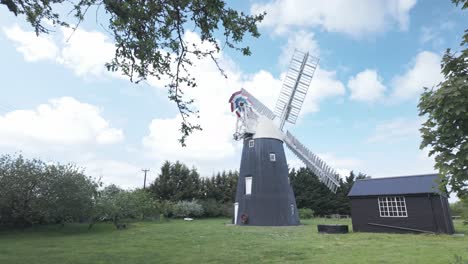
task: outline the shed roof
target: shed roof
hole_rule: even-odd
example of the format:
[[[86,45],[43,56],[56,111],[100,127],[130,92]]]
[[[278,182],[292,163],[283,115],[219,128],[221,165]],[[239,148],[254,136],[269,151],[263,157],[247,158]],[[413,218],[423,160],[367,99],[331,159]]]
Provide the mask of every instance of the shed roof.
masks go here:
[[[377,178],[357,180],[352,187],[348,195],[349,197],[358,196],[390,195],[412,194],[435,193],[439,194],[441,193],[438,187],[438,174],[428,174],[426,175],[403,176],[395,177]]]

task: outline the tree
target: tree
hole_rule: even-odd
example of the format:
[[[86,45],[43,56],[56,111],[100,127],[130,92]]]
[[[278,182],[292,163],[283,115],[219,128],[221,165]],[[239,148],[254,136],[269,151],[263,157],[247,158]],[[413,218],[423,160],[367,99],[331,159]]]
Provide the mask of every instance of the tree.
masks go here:
[[[248,46],[239,46],[246,34],[250,35],[256,38],[260,36],[256,24],[263,20],[264,14],[250,16],[226,6],[225,0],[162,0],[158,1],[144,0],[79,0],[75,1],[57,0],[0,0],[15,16],[25,15],[27,20],[34,28],[37,34],[51,32],[44,24],[47,20],[55,25],[66,27],[71,25],[63,19],[64,15],[57,10],[72,9],[69,13],[73,14],[77,21],[75,28],[84,20],[87,13],[91,10],[96,10],[96,21],[100,10],[104,10],[108,18],[108,33],[112,35],[116,48],[114,59],[106,64],[109,71],[118,71],[129,77],[130,81],[137,83],[151,76],[158,79],[165,78],[169,80],[166,85],[169,91],[169,100],[175,102],[179,110],[182,120],[180,131],[182,135],[180,142],[184,146],[186,137],[195,130],[201,130],[199,124],[193,124],[187,119],[193,114],[198,115],[197,111],[191,107],[193,100],[184,98],[182,86],[191,87],[197,87],[196,79],[189,73],[188,66],[192,65],[194,59],[209,58],[217,65],[221,73],[227,78],[214,55],[224,47],[228,47],[239,51],[244,55],[249,56],[251,52]],[[196,43],[184,41],[184,34],[187,28],[200,34],[201,40],[210,44],[211,48],[201,47]],[[215,35],[219,31],[223,34],[223,44],[217,41]]]
[[[308,208],[313,210],[316,215],[324,216],[325,215],[337,213],[336,208],[336,195],[329,190],[325,185],[321,183],[316,175],[308,168],[300,168],[297,172],[293,169],[289,174],[290,182],[295,194],[297,206],[299,208]]]
[[[455,216],[460,216],[464,218],[464,219],[468,219],[468,199],[462,199],[450,205],[452,215]]]
[[[461,45],[464,49],[458,53],[454,53],[448,48],[441,61],[442,74],[446,78],[434,88],[425,88],[422,94],[418,105],[419,111],[419,115],[427,117],[420,130],[422,136],[421,149],[430,147],[429,156],[435,156],[435,167],[439,170],[441,177],[441,187],[444,191],[447,183],[451,187],[451,191],[455,192],[460,197],[468,195],[468,78],[468,28],[465,32]],[[457,6],[462,4],[462,9],[468,8],[468,0],[452,0]]]
[[[97,193],[97,189],[100,183],[87,176],[79,169],[72,165],[48,165],[41,161],[36,159],[29,160],[21,156],[13,157],[6,155],[0,157],[0,226],[15,226],[22,227],[37,224],[66,223],[64,222],[77,221],[90,215],[93,208]]]
[[[237,187],[238,171],[218,172],[218,173],[210,178],[203,178],[201,185],[202,190],[202,194],[200,198],[205,199],[210,199],[215,200],[221,203],[233,203],[235,196]]]
[[[95,199],[97,195],[97,190],[99,183],[94,181],[92,178],[85,176],[81,170],[72,165],[59,165],[50,165],[46,166],[45,171],[46,176],[41,185],[42,189],[41,194],[44,201],[45,210],[48,212],[49,221],[63,224],[66,222],[73,222],[89,215],[93,208]]]
[[[289,174],[291,185],[292,186],[296,197],[296,201],[298,208],[308,208],[313,210],[314,214],[321,216],[331,214],[351,215],[350,201],[347,196],[356,179],[366,179],[366,174],[359,173],[357,176],[351,171],[349,176],[345,177],[344,181],[340,177],[340,185],[336,193],[332,193],[324,184],[320,182],[318,177],[308,168],[301,168],[298,170],[292,169]]]
[[[107,186],[101,191],[100,191],[91,215],[89,229],[93,226],[96,221],[108,220],[112,221],[117,228],[119,228],[119,222],[123,220],[133,219],[142,220],[146,218],[158,219],[161,212],[161,206],[147,191],[140,189],[132,190],[130,191],[124,190],[112,184],[112,185]]]
[[[199,175],[195,168],[190,169],[184,164],[178,161],[172,164],[168,161],[166,161],[161,168],[161,173],[150,186],[149,189],[156,199],[161,200],[179,201],[196,199],[200,197],[200,180]]]

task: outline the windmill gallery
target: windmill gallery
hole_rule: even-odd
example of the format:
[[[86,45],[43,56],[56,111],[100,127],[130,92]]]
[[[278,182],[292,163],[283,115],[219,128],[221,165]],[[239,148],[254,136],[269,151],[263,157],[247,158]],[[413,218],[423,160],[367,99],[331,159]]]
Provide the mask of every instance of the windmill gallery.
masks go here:
[[[306,53],[296,50],[293,55],[274,112],[253,96],[245,88],[233,93],[229,100],[231,111],[237,115],[237,121],[234,139],[243,142],[243,146],[239,177],[234,206],[234,224],[239,225],[270,226],[292,226],[300,224],[294,193],[288,178],[288,166],[283,143],[335,194],[339,186],[339,177],[337,172],[306,147],[288,131],[283,132],[285,123],[295,124],[306,96],[315,71],[318,65],[318,59]],[[413,202],[417,199],[407,199],[405,204],[397,201],[405,201],[405,195],[414,195],[414,190],[397,191],[398,196],[390,196],[386,193],[375,192],[365,208],[352,208],[352,212],[360,212],[361,216],[357,217],[361,225],[368,220],[374,225],[372,229],[360,228],[365,231],[376,232],[414,232],[418,233],[431,232],[453,233],[453,229],[440,229],[440,223],[433,221],[433,226],[423,219],[429,217],[442,217],[447,224],[452,227],[450,213],[445,206],[442,214],[434,211],[438,206],[421,206]],[[445,194],[429,190],[423,193],[431,197],[435,192],[442,204],[446,204],[447,198]],[[398,177],[387,180],[386,184],[398,189]],[[417,213],[407,211],[407,207],[412,208],[431,208],[430,212],[418,209]],[[436,188],[436,177],[432,177],[429,186]],[[376,224],[379,218],[384,219],[384,224]],[[387,224],[393,217],[399,221],[390,221],[396,225]],[[383,199],[390,202],[383,204]],[[359,204],[353,201],[352,206]],[[413,177],[417,183],[419,178]],[[438,199],[430,198],[431,202]]]

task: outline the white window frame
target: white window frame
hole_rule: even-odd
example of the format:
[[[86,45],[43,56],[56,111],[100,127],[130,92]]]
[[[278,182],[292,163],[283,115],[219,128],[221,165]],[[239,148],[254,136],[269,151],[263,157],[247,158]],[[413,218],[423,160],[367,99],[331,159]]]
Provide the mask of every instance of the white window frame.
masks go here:
[[[271,162],[275,162],[276,161],[276,157],[275,153],[269,153],[269,157]]]
[[[249,140],[248,145],[249,143],[249,148],[253,148],[254,146],[254,140]]]
[[[378,197],[378,205],[380,217],[408,217],[407,209],[406,204],[405,197],[403,196],[385,196],[383,197]]]
[[[251,195],[253,179],[250,175],[249,177],[245,177],[245,195]]]

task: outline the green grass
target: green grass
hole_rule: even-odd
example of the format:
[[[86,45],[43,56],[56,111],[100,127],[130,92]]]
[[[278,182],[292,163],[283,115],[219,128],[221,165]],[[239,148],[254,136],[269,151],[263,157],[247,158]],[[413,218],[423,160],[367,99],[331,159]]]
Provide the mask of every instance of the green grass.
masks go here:
[[[64,227],[50,226],[24,230],[0,232],[0,264],[13,263],[81,263],[85,264],[98,263],[453,263],[456,255],[462,256],[464,260],[468,259],[468,226],[463,226],[460,221],[456,222],[457,232],[464,232],[466,237],[457,237],[445,235],[416,235],[361,233],[351,233],[343,235],[335,235],[317,234],[316,223],[332,222],[332,220],[317,219],[302,221],[305,225],[297,227],[242,227],[225,225],[228,219],[209,219],[190,222],[175,220],[168,222],[147,222],[133,223],[127,230],[115,230],[111,224],[99,224],[87,231],[87,225],[71,224]],[[338,222],[350,224],[350,220],[334,220]]]

